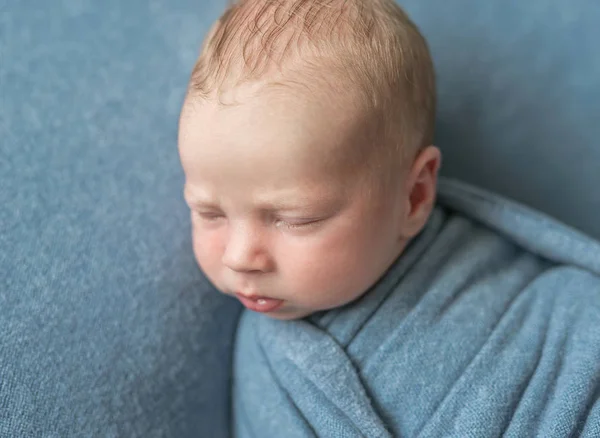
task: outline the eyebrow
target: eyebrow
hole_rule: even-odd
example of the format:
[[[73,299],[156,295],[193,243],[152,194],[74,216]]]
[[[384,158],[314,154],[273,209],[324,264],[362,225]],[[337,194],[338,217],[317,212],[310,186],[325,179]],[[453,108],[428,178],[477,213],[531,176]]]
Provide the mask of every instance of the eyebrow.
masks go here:
[[[308,210],[317,209],[322,208],[331,204],[333,200],[328,199],[317,201],[305,199],[301,199],[294,201],[276,201],[264,202],[259,204],[259,209],[266,211],[291,212],[300,212]]]
[[[200,196],[197,194],[192,194],[189,189],[185,188],[183,192],[183,195],[186,202],[190,207],[193,206],[218,207],[218,202],[214,199],[208,196]]]
[[[299,202],[285,202],[276,201],[272,202],[267,202],[261,203],[256,206],[257,210],[268,212],[301,212],[313,209],[316,209],[324,207],[329,203],[325,202],[309,202],[305,203]],[[186,201],[191,208],[196,208],[217,209],[221,206],[216,202],[206,199],[191,198]]]
[[[336,210],[342,207],[345,202],[344,198],[337,192],[333,190],[329,191],[312,191],[308,194],[292,190],[290,191],[281,193],[271,197],[265,197],[256,199],[255,204],[258,209],[268,212],[296,212],[302,214],[311,214],[318,210]]]
[[[281,199],[262,199],[256,200],[255,205],[257,210],[268,212],[304,212],[308,210],[317,209],[331,206],[331,204],[340,204],[342,203],[340,199],[335,197],[327,197],[316,200],[305,196],[298,196],[293,201]],[[196,193],[192,195],[188,190],[184,190],[184,197],[189,206],[193,208],[220,208],[220,203],[214,198],[208,195],[204,195]]]

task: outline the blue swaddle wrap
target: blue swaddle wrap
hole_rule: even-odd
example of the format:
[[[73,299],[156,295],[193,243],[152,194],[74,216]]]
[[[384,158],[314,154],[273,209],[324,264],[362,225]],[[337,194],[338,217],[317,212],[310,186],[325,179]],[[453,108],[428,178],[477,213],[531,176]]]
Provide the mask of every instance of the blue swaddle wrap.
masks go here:
[[[425,229],[376,285],[359,300],[347,306],[297,321],[279,321],[245,311],[239,323],[234,358],[233,401],[235,436],[240,437],[455,437],[566,437],[571,436],[600,437],[600,244],[577,232],[527,208],[455,181],[440,180],[439,203]]]

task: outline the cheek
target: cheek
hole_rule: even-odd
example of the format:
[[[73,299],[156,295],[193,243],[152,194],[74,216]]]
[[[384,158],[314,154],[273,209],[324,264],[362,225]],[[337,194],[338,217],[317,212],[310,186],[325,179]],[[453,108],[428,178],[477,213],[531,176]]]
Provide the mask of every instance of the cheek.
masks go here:
[[[201,230],[197,227],[193,227],[193,249],[197,262],[207,275],[212,276],[218,271],[220,266],[224,247],[223,233],[217,230],[205,231],[207,230]]]
[[[288,255],[284,258],[289,278],[294,282],[294,287],[307,301],[318,301],[320,305],[337,305],[355,298],[373,281],[372,274],[374,263],[373,258],[377,244],[367,230],[352,224],[344,227],[334,228],[319,236],[289,248]],[[323,291],[328,291],[324,296]]]

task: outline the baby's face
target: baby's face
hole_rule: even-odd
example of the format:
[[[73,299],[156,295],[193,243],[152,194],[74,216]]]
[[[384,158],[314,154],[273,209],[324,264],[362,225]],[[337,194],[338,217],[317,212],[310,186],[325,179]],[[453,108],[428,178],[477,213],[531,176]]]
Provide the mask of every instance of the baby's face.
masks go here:
[[[369,192],[358,160],[349,159],[354,142],[365,141],[359,132],[360,118],[350,106],[327,104],[327,99],[308,99],[289,93],[255,93],[251,90],[237,89],[236,94],[241,103],[233,106],[222,106],[214,102],[194,101],[186,103],[182,112],[180,128],[180,155],[186,177],[185,198],[191,209],[194,252],[200,267],[215,286],[224,293],[238,298],[247,308],[280,319],[293,319],[349,303],[367,291],[394,261],[406,243],[398,235],[398,220],[406,203],[400,193],[387,196]]]

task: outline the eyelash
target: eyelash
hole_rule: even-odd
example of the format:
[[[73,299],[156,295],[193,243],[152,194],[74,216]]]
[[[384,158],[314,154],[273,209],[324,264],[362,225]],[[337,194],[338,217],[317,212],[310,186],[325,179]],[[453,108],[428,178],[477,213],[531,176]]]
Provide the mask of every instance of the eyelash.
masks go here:
[[[318,223],[322,222],[322,219],[308,219],[304,221],[300,221],[297,223],[291,223],[287,221],[281,219],[277,219],[274,221],[276,226],[281,225],[288,229],[293,229],[291,230],[306,228],[317,225]],[[209,222],[214,222],[220,219],[224,219],[225,217],[223,214],[195,212],[195,215],[202,220]]]
[[[203,221],[210,222],[212,223],[225,218],[225,216],[221,214],[214,213],[194,212],[194,215],[199,219]]]
[[[309,228],[316,225],[322,221],[318,219],[314,220],[308,220],[297,223],[292,223],[282,220],[277,220],[276,222],[277,224],[281,223],[286,228],[294,230],[294,229],[298,229]]]

